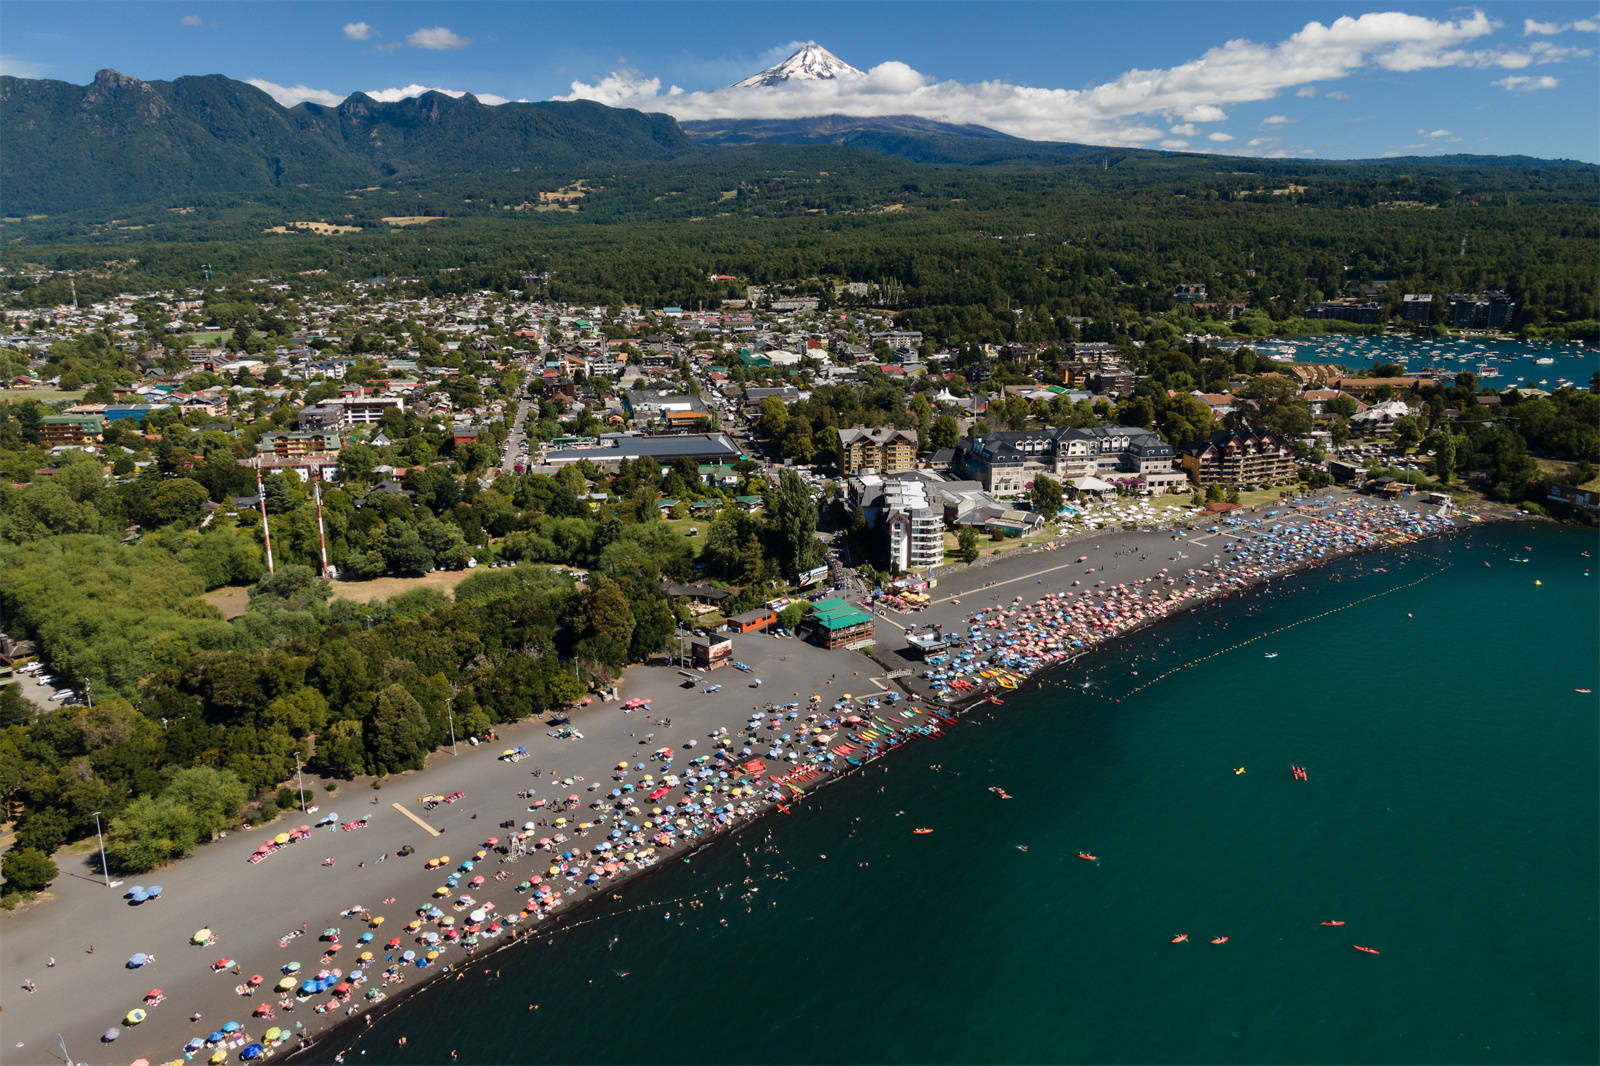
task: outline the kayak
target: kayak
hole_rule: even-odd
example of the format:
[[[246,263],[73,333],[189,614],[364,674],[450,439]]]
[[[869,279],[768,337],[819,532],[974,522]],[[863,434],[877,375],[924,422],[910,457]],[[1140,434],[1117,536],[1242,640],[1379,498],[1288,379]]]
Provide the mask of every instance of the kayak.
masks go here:
[[[1378,950],[1368,947],[1360,945],[1353,945],[1356,950],[1366,953],[1377,955],[1381,954]]]
[[[913,830],[914,834],[920,835],[929,834],[933,832],[932,828],[917,828]]]
[[[1091,854],[1079,850],[1076,855],[1081,859],[1092,861],[1098,861],[1097,857]]]
[[[1224,944],[1228,942],[1230,938],[1226,936],[1214,938],[1210,941],[1211,944],[1216,945]]]
[[[1188,933],[1181,933],[1171,939],[1171,943],[1177,944],[1178,943],[1183,943],[1188,941]]]
[[[1326,926],[1342,926],[1346,924],[1343,920],[1332,920],[1330,921],[1325,921],[1321,922],[1321,925]]]

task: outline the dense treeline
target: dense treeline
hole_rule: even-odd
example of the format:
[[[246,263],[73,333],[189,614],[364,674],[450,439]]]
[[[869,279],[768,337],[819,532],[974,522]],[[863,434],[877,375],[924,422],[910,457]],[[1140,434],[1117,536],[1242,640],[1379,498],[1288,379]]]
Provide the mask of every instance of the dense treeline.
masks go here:
[[[14,635],[34,639],[53,672],[93,699],[93,707],[65,706],[39,715],[11,689],[0,690],[0,791],[19,811],[17,847],[47,853],[90,830],[95,809],[112,818],[112,856],[131,871],[182,853],[238,811],[186,818],[168,783],[181,767],[213,768],[243,797],[259,795],[291,774],[297,751],[311,768],[331,775],[386,774],[419,767],[427,751],[447,741],[451,713],[461,734],[568,705],[593,683],[664,647],[675,627],[690,620],[663,591],[663,578],[688,580],[700,575],[739,583],[729,609],[765,598],[771,582],[817,563],[817,510],[804,484],[791,473],[766,490],[764,513],[754,514],[704,486],[692,465],[666,472],[643,460],[591,485],[575,467],[557,478],[511,477],[462,498],[478,481],[424,469],[401,494],[381,493],[351,515],[376,514],[386,543],[398,538],[423,552],[499,527],[493,555],[588,567],[581,585],[543,565],[481,570],[458,585],[454,603],[432,590],[413,591],[383,604],[334,600],[311,566],[315,548],[281,532],[273,539],[281,565],[251,588],[248,611],[231,623],[199,596],[206,587],[262,575],[261,556],[253,529],[220,521],[195,529],[196,513],[179,514],[132,545],[94,529],[120,522],[100,514],[93,501],[115,493],[92,462],[66,464],[67,477],[28,487],[6,501],[7,530],[26,534],[0,543],[0,601]],[[13,515],[40,513],[34,493],[82,483],[83,532],[19,526]],[[715,509],[699,560],[688,540],[662,522],[656,502],[665,488]],[[596,512],[579,498],[610,488],[610,502]],[[161,485],[188,484],[204,499],[199,483],[169,474]],[[306,516],[303,504],[282,517]]]
[[[591,175],[589,192],[573,212],[519,210],[530,194],[526,187],[380,190],[325,217],[366,230],[340,236],[262,236],[262,227],[283,223],[288,205],[219,207],[214,218],[164,213],[136,231],[100,227],[86,237],[81,222],[49,232],[50,242],[9,246],[4,262],[80,270],[79,294],[196,283],[210,265],[220,279],[327,269],[324,279],[412,276],[428,291],[513,290],[573,303],[715,306],[748,284],[860,282],[939,342],[1025,339],[1035,325],[1053,340],[1067,314],[1113,323],[1172,308],[1176,284],[1207,283],[1212,300],[1241,303],[1279,323],[1316,302],[1385,278],[1392,293],[1506,290],[1521,304],[1523,327],[1589,330],[1600,317],[1594,263],[1600,227],[1593,210],[1596,169],[1569,163],[1521,167],[1233,162],[1225,173],[1210,159],[1160,157],[1109,167],[945,168],[921,166],[846,149],[759,147],[662,167],[640,167]],[[390,230],[377,216],[403,212],[448,216],[420,229]],[[52,298],[65,279],[22,288],[14,307]],[[736,274],[737,284],[709,280],[712,274]]]

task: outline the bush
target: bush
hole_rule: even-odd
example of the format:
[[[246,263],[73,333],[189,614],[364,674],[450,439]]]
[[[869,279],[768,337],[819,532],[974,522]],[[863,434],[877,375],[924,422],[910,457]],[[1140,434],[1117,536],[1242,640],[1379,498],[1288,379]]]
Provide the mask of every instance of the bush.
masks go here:
[[[0,858],[0,871],[3,875],[8,889],[24,892],[36,892],[48,886],[59,874],[58,868],[50,857],[37,848],[12,848]]]
[[[279,815],[280,809],[276,802],[269,800],[263,802],[259,808],[256,819],[257,824],[264,824],[269,823]]]
[[[286,786],[279,789],[276,796],[276,804],[280,810],[287,810],[298,806],[298,795],[295,789]]]

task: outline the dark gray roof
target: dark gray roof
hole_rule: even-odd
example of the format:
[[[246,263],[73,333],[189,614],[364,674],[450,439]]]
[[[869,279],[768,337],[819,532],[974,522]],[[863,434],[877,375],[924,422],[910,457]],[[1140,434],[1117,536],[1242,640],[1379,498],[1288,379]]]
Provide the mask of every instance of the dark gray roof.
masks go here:
[[[649,457],[669,460],[684,456],[707,462],[730,462],[738,460],[742,454],[737,445],[725,433],[651,436],[607,435],[600,437],[600,446],[588,448],[552,449],[545,454],[546,462],[569,462],[587,458],[597,462],[605,462],[642,457]]]

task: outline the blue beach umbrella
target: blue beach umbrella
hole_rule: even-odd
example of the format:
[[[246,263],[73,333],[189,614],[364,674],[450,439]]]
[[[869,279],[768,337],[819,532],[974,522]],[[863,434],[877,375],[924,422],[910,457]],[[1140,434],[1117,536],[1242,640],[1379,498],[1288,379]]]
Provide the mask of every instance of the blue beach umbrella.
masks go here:
[[[128,968],[139,968],[146,964],[148,960],[148,954],[140,952],[132,955],[126,964]]]
[[[209,1043],[219,1043],[225,1041],[227,1035],[224,1031],[219,1029],[211,1033],[205,1040]]]
[[[131,887],[129,891],[124,896],[144,895],[147,892],[144,886],[137,885]]]
[[[155,885],[147,889],[147,896],[151,898],[159,897],[163,891],[162,885]]]
[[[264,1051],[264,1046],[260,1043],[252,1043],[241,1050],[241,1058],[247,1060],[255,1059],[261,1056]]]

